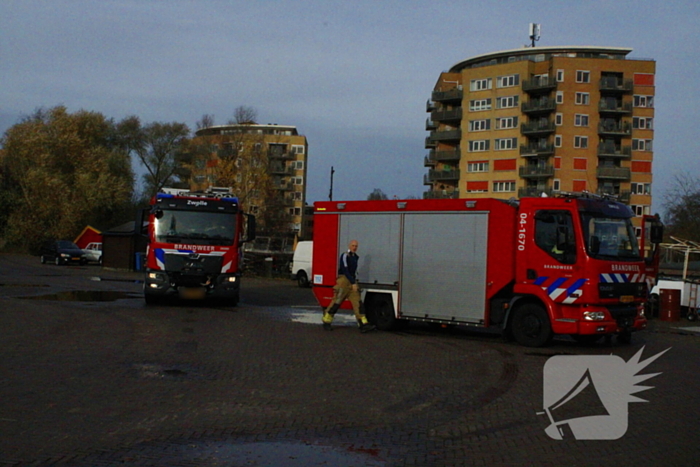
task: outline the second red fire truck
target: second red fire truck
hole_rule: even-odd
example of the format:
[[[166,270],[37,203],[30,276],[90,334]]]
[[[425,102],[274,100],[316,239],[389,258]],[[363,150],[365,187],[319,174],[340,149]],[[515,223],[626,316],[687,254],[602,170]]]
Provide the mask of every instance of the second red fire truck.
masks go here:
[[[524,346],[546,345],[555,334],[569,334],[579,341],[594,341],[605,335],[617,335],[620,341],[629,341],[632,331],[643,329],[647,324],[644,309],[649,283],[653,283],[657,268],[657,245],[661,240],[663,227],[657,218],[645,216],[640,245],[632,221],[633,213],[629,207],[613,200],[585,194],[508,201],[493,199],[471,199],[317,202],[315,206],[312,289],[321,306],[326,307],[332,298],[340,254],[352,238],[360,242],[360,263],[358,275],[367,316],[380,329],[389,330],[402,320],[410,320],[498,328]]]
[[[144,297],[147,304],[155,304],[167,295],[175,295],[185,299],[200,299],[211,297],[225,300],[228,305],[234,306],[239,302],[242,264],[242,244],[255,238],[255,217],[242,213],[238,199],[227,190],[220,189],[207,192],[194,192],[167,189],[167,193],[158,193],[151,201],[151,206],[147,213],[147,233],[149,242],[146,257],[146,270],[144,284]]]

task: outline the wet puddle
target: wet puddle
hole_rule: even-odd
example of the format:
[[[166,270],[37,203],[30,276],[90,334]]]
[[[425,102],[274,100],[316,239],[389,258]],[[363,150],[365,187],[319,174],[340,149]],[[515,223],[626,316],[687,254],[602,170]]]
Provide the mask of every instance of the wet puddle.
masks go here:
[[[59,301],[97,302],[108,302],[123,299],[141,298],[140,294],[115,291],[66,291],[43,295],[18,297],[21,299]]]
[[[379,456],[379,449],[351,445],[345,448],[304,443],[284,442],[258,442],[256,443],[213,443],[193,444],[183,448],[181,455],[187,459],[190,450],[199,459],[224,461],[229,465],[247,465],[275,467],[280,466],[299,466],[307,467],[311,466],[378,467],[385,466],[387,462]]]

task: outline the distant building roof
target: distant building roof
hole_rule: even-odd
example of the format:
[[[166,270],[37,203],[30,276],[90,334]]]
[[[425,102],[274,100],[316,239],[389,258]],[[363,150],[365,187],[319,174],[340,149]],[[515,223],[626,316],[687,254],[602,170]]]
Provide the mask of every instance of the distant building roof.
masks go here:
[[[449,72],[458,72],[466,68],[471,68],[525,60],[542,61],[553,56],[567,56],[585,58],[600,58],[623,59],[634,49],[628,48],[588,46],[558,46],[554,47],[527,47],[496,52],[480,55],[458,62],[450,68]]]
[[[294,136],[298,135],[296,127],[288,125],[268,124],[227,124],[225,125],[218,125],[200,129],[195,132],[195,136],[208,136],[217,135],[238,133],[242,132],[247,133],[274,134],[283,134]]]

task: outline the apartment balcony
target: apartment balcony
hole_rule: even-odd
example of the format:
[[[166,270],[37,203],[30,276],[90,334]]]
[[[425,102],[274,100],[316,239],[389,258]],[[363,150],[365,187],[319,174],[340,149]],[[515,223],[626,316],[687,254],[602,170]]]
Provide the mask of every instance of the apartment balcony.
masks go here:
[[[615,144],[603,143],[598,145],[597,153],[598,157],[625,158],[631,158],[631,146],[616,146]]]
[[[438,126],[438,124],[434,121],[430,119],[426,119],[425,128],[426,131],[430,131],[437,130]]]
[[[545,144],[525,145],[520,145],[520,152],[521,156],[526,157],[543,156],[552,155],[554,152],[554,145],[550,143]]]
[[[519,173],[520,177],[525,178],[549,178],[554,176],[554,169],[553,165],[548,164],[543,166],[533,166],[527,165],[519,167]]]
[[[631,136],[631,127],[630,123],[626,122],[606,123],[604,122],[599,124],[598,129],[598,135],[619,136]]]
[[[455,199],[459,198],[459,190],[455,189],[451,190],[435,190],[427,191],[423,193],[423,199]]]
[[[553,112],[556,108],[556,103],[553,99],[543,98],[538,99],[532,99],[529,101],[521,103],[521,109],[523,113],[530,115],[545,114]]]
[[[431,148],[435,148],[437,145],[437,144],[430,136],[425,138],[425,146],[423,146],[427,149]]]
[[[268,154],[268,158],[270,159],[285,160],[292,160],[296,159],[296,155],[294,153],[287,151],[270,151]]]
[[[294,169],[290,166],[286,166],[282,164],[270,164],[269,170],[270,174],[279,175],[290,175],[294,174]]]
[[[431,112],[435,110],[437,108],[435,102],[431,101],[432,100],[427,100],[426,105],[426,112]]]
[[[616,193],[614,189],[603,188],[599,188],[595,193],[601,196],[609,196],[613,197],[619,201],[623,203],[629,203],[631,198],[631,192],[628,190],[623,191],[619,191]]]
[[[631,169],[627,167],[598,167],[596,170],[596,175],[598,179],[619,180],[629,181],[631,177]]]
[[[454,182],[459,180],[460,175],[459,170],[440,170],[430,169],[428,174],[424,175],[424,184],[431,184],[434,182]]]
[[[273,183],[272,185],[274,190],[289,191],[293,191],[295,186],[291,183],[281,182],[283,183]]]
[[[462,107],[458,107],[450,110],[433,110],[431,113],[431,120],[438,122],[454,122],[461,121],[463,114]]]
[[[431,150],[424,160],[424,166],[434,166],[437,162],[450,163],[458,163],[461,157],[460,150],[459,148],[448,150]]]
[[[550,188],[528,187],[518,188],[518,198],[529,197],[541,197],[544,193],[548,196],[552,196],[556,193]]]
[[[633,89],[633,82],[631,79],[623,80],[618,78],[612,77],[602,77],[599,83],[599,89],[601,92],[614,93],[632,93]]]
[[[435,102],[449,103],[450,102],[457,103],[461,103],[464,95],[463,89],[459,88],[455,88],[445,91],[433,91],[431,99]]]
[[[441,141],[444,142],[459,142],[461,139],[462,133],[460,129],[453,129],[455,130],[432,131],[430,134],[430,139],[435,142]]]
[[[549,93],[557,88],[557,83],[554,77],[539,77],[530,80],[526,80],[522,82],[522,89],[526,92],[532,94],[538,94]]]
[[[554,122],[548,121],[544,122],[537,121],[533,122],[526,122],[521,125],[521,133],[528,136],[545,135],[549,134],[554,133],[556,128]]]
[[[614,105],[609,105],[605,100],[601,100],[598,107],[599,113],[604,114],[626,115],[632,113],[632,102],[622,103],[617,103]]]

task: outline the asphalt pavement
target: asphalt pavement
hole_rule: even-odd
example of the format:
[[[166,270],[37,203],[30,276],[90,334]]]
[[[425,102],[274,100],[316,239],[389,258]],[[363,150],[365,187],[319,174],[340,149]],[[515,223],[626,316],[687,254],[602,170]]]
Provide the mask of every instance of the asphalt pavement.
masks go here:
[[[630,346],[605,341],[584,347],[563,336],[547,348],[531,349],[504,341],[492,332],[415,324],[396,332],[359,333],[350,314],[340,315],[335,332],[322,331],[319,310],[310,291],[284,279],[244,278],[239,307],[178,301],[150,307],[142,302],[140,273],[105,270],[96,265],[78,266],[42,265],[32,256],[0,254],[0,466],[358,466],[497,466],[501,465],[554,466],[688,466],[700,463],[697,432],[700,397],[700,334],[697,323],[651,320],[648,330],[636,334]],[[554,388],[581,361],[594,362],[588,380],[567,380],[563,390]],[[579,421],[595,429],[585,434]],[[553,426],[564,439],[552,439]]]

